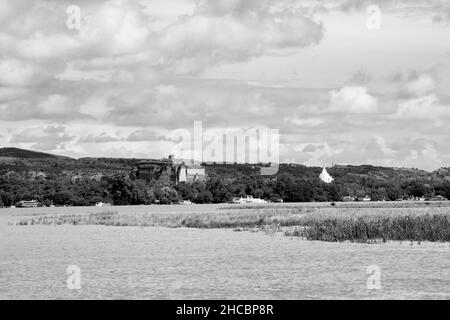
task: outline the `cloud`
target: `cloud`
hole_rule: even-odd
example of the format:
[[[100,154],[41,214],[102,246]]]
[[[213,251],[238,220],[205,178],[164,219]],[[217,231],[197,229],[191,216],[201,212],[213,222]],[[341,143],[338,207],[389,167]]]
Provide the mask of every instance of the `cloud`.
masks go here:
[[[142,129],[143,130],[137,130],[133,132],[128,136],[126,140],[129,141],[133,142],[148,141],[154,141],[167,140],[164,135],[157,134],[155,131]]]
[[[405,84],[403,89],[407,96],[418,97],[426,95],[432,92],[436,89],[437,85],[436,81],[431,75],[427,74],[421,74],[416,78],[410,81]]]
[[[377,1],[329,0],[321,1],[263,0],[174,0],[168,4],[161,0],[103,0],[53,1],[1,0],[0,5],[0,129],[5,137],[13,134],[12,141],[25,147],[55,148],[85,156],[96,155],[152,156],[167,155],[168,131],[179,128],[191,129],[196,119],[212,130],[219,128],[267,127],[280,129],[284,158],[306,163],[348,161],[365,162],[382,161],[381,156],[401,164],[401,157],[412,157],[407,151],[388,153],[403,136],[426,134],[435,137],[448,137],[447,120],[449,74],[441,50],[449,51],[442,41],[447,30],[441,25],[432,25],[425,20],[440,11],[444,17],[450,6],[444,1]],[[382,30],[371,33],[365,29],[366,6],[379,3],[383,16]],[[69,30],[66,26],[67,6],[78,3],[82,12],[81,30]],[[428,141],[428,149],[444,154],[450,151]],[[387,75],[397,70],[414,70],[399,73],[388,81]],[[413,35],[426,41],[418,47]],[[49,126],[67,129],[51,133]],[[419,156],[416,163],[425,163]],[[373,138],[385,132],[381,138]]]
[[[280,12],[270,12],[273,1],[252,1],[237,0],[233,1],[200,1],[195,14],[182,18],[158,33],[157,40],[162,53],[162,64],[168,66],[174,73],[186,74],[199,72],[212,65],[219,65],[225,63],[245,61],[278,50],[288,48],[302,48],[319,42],[323,34],[322,26],[303,15],[287,10]]]
[[[373,80],[373,78],[370,72],[364,69],[361,69],[359,70],[353,74],[350,80],[351,83],[357,85],[363,86],[368,84],[369,83]]]
[[[57,149],[58,147],[62,147],[65,142],[68,142],[74,139],[73,135],[66,133],[66,129],[64,126],[56,125],[49,125],[44,127],[35,127],[27,128],[21,131],[13,133],[10,139],[9,143],[17,143],[24,144],[22,143],[32,144],[30,148],[37,150],[49,151]]]
[[[336,145],[332,145],[328,142],[316,142],[312,143],[292,144],[286,144],[281,148],[281,152],[285,157],[287,152],[296,157],[291,160],[294,162],[299,162],[306,165],[317,165],[322,166],[330,164],[330,159],[337,156],[343,152],[344,150]]]
[[[74,52],[79,47],[79,43],[70,36],[61,34],[47,35],[43,35],[40,31],[31,35],[28,39],[19,40],[15,47],[17,53],[20,57],[28,59],[50,59],[60,57]]]
[[[300,128],[306,128],[310,129],[316,127],[318,127],[326,123],[326,121],[324,118],[320,118],[314,117],[316,118],[310,118],[308,117],[302,118],[298,116],[293,116],[295,117],[286,117],[285,119],[285,123],[289,126],[294,126]]]
[[[0,87],[0,103],[3,102],[8,102],[8,101],[17,99],[24,95],[25,91],[23,88],[13,87]]]
[[[70,111],[71,110],[69,106],[68,105],[68,98],[69,97],[58,94],[53,94],[48,97],[44,100],[39,103],[37,107],[38,107],[38,109],[42,115],[64,115]]]
[[[423,138],[408,138],[390,139],[389,143],[386,137],[376,136],[363,150],[363,152],[370,152],[374,160],[378,161],[380,164],[401,167],[418,167],[424,169],[435,169],[442,161],[441,157],[438,151],[438,145],[434,140]]]
[[[92,134],[90,134],[82,137],[77,141],[80,143],[104,143],[115,142],[120,141],[120,138],[110,135],[105,132],[102,133],[98,135]]]
[[[328,110],[332,112],[361,114],[368,113],[375,113],[378,109],[378,102],[376,98],[370,95],[365,87],[345,87],[338,90],[332,90],[330,93],[330,104]]]
[[[440,119],[444,117],[450,117],[450,106],[445,106],[441,104],[438,97],[434,94],[430,94],[422,97],[405,100],[399,104],[395,117],[405,119]]]
[[[20,87],[29,85],[35,75],[36,71],[36,67],[32,64],[28,62],[19,59],[9,58],[0,59],[0,85],[7,86],[15,86]]]
[[[302,152],[311,153],[316,152],[314,151],[319,150],[324,149],[324,146],[322,145],[317,145],[310,144],[306,145],[303,149]]]

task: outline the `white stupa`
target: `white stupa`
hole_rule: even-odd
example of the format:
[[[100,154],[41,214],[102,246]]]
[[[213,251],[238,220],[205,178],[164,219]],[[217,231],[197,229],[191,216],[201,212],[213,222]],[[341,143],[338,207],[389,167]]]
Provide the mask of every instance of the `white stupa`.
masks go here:
[[[334,180],[332,176],[328,173],[325,167],[324,167],[320,175],[319,176],[319,177],[322,181],[326,183],[330,183]]]

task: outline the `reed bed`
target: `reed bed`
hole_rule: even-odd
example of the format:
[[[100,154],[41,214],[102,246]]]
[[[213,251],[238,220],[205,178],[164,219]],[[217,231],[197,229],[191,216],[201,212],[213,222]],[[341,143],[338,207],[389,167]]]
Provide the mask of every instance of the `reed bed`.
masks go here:
[[[263,211],[256,210],[242,214],[239,212],[223,212],[192,214],[120,214],[114,211],[109,211],[98,213],[82,214],[60,215],[33,216],[20,219],[14,224],[23,226],[28,225],[60,225],[64,224],[77,225],[93,225],[116,226],[159,226],[177,228],[177,227],[196,228],[255,228],[273,224],[285,226],[293,226],[301,224],[304,214],[296,212],[286,212],[282,214],[278,214],[272,211]]]
[[[270,233],[284,231],[285,236],[296,236],[310,240],[333,241],[376,242],[394,240],[409,241],[450,241],[450,216],[448,208],[363,208],[310,207],[306,206],[297,207],[291,206],[278,208],[249,208],[238,210],[215,210],[211,212],[196,213],[146,214],[121,214],[115,211],[107,211],[98,213],[82,214],[31,216],[21,218],[15,225],[60,225],[64,224],[77,225],[128,226],[138,226],[142,227],[157,226],[176,228],[182,227],[191,228],[229,228],[237,231],[255,229]]]
[[[285,231],[285,235],[290,236],[296,236],[312,240],[339,242],[343,241],[360,242],[385,242],[390,240],[399,241],[417,241],[446,242],[450,241],[450,219],[449,215],[433,215],[427,214],[422,216],[413,216],[381,217],[377,219],[367,219],[363,217],[353,218],[346,217],[342,218],[334,218],[322,220],[311,220],[306,227],[293,228]]]

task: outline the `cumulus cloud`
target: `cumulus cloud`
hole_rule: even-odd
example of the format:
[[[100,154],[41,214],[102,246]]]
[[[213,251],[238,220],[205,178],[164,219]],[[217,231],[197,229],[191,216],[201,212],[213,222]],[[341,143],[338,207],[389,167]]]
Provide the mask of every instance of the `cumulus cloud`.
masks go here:
[[[438,84],[437,80],[431,74],[414,72],[410,74],[409,79],[403,85],[400,96],[404,98],[399,101],[397,110],[394,116],[395,118],[404,119],[415,119],[424,121],[429,120],[433,120],[435,125],[441,126],[444,120],[450,118],[450,105],[447,105],[441,102],[439,95],[437,94]]]
[[[372,113],[376,112],[378,108],[378,103],[377,99],[368,93],[366,87],[345,87],[338,90],[332,90],[330,93],[330,100],[329,111],[333,112],[344,113],[353,113],[355,114]]]
[[[109,134],[105,132],[102,133],[98,135],[92,134],[91,134],[81,137],[78,141],[78,142],[83,143],[103,143],[116,142],[121,140],[117,137]]]
[[[0,59],[0,85],[7,86],[16,86],[20,87],[29,85],[31,82],[36,72],[37,67],[30,63],[19,59],[9,58]]]
[[[436,89],[437,84],[435,79],[431,75],[427,74],[420,74],[417,78],[413,79],[405,84],[403,89],[405,93],[409,96],[414,97],[418,97],[426,95],[432,92]]]
[[[65,143],[70,141],[74,139],[74,136],[66,132],[66,127],[58,125],[49,125],[44,127],[35,127],[27,128],[18,132],[13,133],[10,139],[9,143],[31,144],[31,148],[38,150],[49,151],[55,150],[59,147],[62,147]]]
[[[71,109],[68,104],[69,100],[67,96],[62,95],[58,94],[53,94],[48,97],[44,100],[39,103],[37,107],[42,115],[57,116],[63,116],[68,113]]]
[[[15,87],[0,87],[0,103],[2,102],[6,102],[20,98],[24,93],[25,92],[24,89]]]
[[[317,165],[322,166],[330,164],[330,159],[339,155],[345,150],[336,145],[332,145],[328,142],[311,142],[313,143],[289,144],[284,145],[282,149],[282,153],[284,153],[291,151],[290,153],[294,152],[294,157],[298,158],[293,160],[292,158],[293,162],[298,162],[301,158],[301,163],[308,165]]]
[[[400,103],[395,117],[401,118],[410,119],[440,119],[444,117],[450,117],[450,106],[446,106],[441,104],[438,97],[434,94],[430,94],[422,97],[410,99],[404,101]]]
[[[309,144],[305,146],[302,150],[302,152],[310,153],[311,152],[316,152],[314,151],[319,150],[324,149],[324,146],[322,145],[317,145]]]
[[[129,141],[135,142],[146,141],[157,141],[164,140],[166,139],[164,135],[158,134],[154,131],[153,130],[149,130],[141,129],[142,130],[137,130],[133,132],[128,136],[126,140]]]
[[[162,31],[158,37],[159,43],[164,54],[164,63],[172,67],[175,73],[191,73],[203,70],[205,66],[229,62],[245,61],[272,51],[285,48],[301,48],[318,42],[323,36],[322,26],[309,18],[288,10],[281,12],[271,12],[270,8],[274,1],[254,1],[237,0],[233,1],[200,1],[195,15],[185,17]]]
[[[442,136],[448,114],[448,75],[437,67],[430,66],[444,46],[439,36],[446,31],[435,25],[433,29],[420,24],[404,24],[401,15],[409,12],[414,17],[447,12],[448,3],[436,0],[416,1],[373,1],[333,0],[304,2],[287,0],[174,0],[168,4],[163,1],[101,0],[55,1],[1,0],[0,5],[0,125],[4,137],[11,135],[11,142],[26,147],[63,151],[71,155],[157,156],[167,154],[168,131],[179,128],[191,129],[194,121],[201,120],[208,128],[267,127],[281,130],[283,159],[312,164],[353,160],[361,162],[381,161],[376,154],[383,154],[388,158],[413,157],[410,153],[395,152],[394,141],[401,141],[400,137],[418,131]],[[386,15],[396,15],[387,36],[358,38],[358,33],[364,32],[363,18],[367,4],[379,4]],[[396,43],[396,38],[417,31],[428,42],[415,52],[404,56],[409,41]],[[379,71],[371,59],[381,60],[377,53],[361,54],[361,46],[373,44],[389,49],[389,54],[383,55],[386,66]],[[74,4],[81,7],[81,29],[67,29],[67,7]],[[423,70],[399,73],[388,82],[386,78],[394,70]],[[428,150],[441,150],[441,146],[427,141]],[[382,129],[393,134],[373,139]],[[397,65],[400,57],[405,57],[405,65]],[[417,150],[417,162],[421,163],[421,150]]]
[[[350,80],[351,83],[357,85],[362,86],[366,85],[372,81],[374,79],[373,78],[370,72],[364,69],[361,69],[359,70],[353,74]]]

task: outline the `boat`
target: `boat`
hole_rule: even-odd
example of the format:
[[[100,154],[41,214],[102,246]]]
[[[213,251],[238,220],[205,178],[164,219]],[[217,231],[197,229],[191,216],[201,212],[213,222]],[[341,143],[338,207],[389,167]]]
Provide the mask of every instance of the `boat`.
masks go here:
[[[249,195],[244,198],[242,197],[237,197],[233,198],[232,203],[239,204],[259,204],[268,203],[266,200],[258,198],[253,198],[253,196]]]
[[[97,207],[111,206],[111,203],[109,203],[99,202],[94,205]]]
[[[32,200],[28,201],[20,201],[17,205],[17,207],[22,208],[34,208],[38,207],[38,203],[39,204],[37,200]]]

